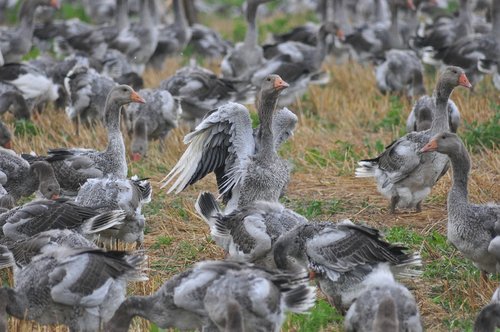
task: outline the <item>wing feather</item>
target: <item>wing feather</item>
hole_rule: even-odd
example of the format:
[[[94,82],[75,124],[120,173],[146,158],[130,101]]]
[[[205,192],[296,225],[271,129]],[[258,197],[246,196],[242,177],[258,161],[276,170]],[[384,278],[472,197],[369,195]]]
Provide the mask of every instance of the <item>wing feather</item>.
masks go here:
[[[168,191],[177,193],[181,191],[187,186],[196,182],[212,172],[224,170],[222,176],[219,172],[218,183],[221,194],[231,189],[239,180],[245,160],[254,153],[255,149],[251,121],[248,110],[242,105],[235,103],[227,103],[210,114],[199,124],[195,130],[184,138],[184,142],[189,146],[171,171],[162,181],[164,187],[177,178]]]

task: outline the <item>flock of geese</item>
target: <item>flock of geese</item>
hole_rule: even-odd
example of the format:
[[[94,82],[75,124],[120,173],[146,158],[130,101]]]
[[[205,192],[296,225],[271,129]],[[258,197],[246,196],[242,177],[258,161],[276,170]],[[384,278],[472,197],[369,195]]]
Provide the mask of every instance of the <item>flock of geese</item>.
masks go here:
[[[448,199],[447,239],[485,275],[500,272],[500,206],[469,203],[467,181],[470,170],[470,155],[457,133],[461,115],[450,97],[456,87],[471,89],[485,74],[493,74],[493,81],[500,89],[500,0],[485,4],[489,21],[479,14],[483,2],[460,0],[459,16],[436,15],[441,1],[381,0],[323,0],[318,2],[321,24],[302,25],[264,45],[259,45],[257,18],[267,0],[247,0],[244,9],[247,26],[244,41],[233,45],[211,29],[194,21],[197,7],[190,1],[173,0],[174,22],[166,22],[164,3],[154,0],[82,1],[82,5],[97,24],[55,19],[59,0],[23,0],[19,10],[19,26],[0,28],[0,114],[10,111],[17,120],[39,115],[49,103],[64,110],[75,125],[76,134],[100,121],[107,130],[108,143],[104,152],[86,148],[52,148],[45,155],[17,154],[12,148],[12,136],[4,124],[0,123],[0,268],[13,268],[14,286],[0,288],[0,332],[8,329],[8,316],[49,324],[64,324],[72,331],[128,331],[134,316],[141,316],[162,328],[195,329],[206,331],[279,331],[288,312],[306,313],[314,306],[317,286],[331,305],[344,314],[346,331],[423,331],[416,300],[403,283],[410,278],[418,278],[423,270],[419,255],[404,246],[387,242],[378,230],[346,219],[338,222],[312,222],[278,202],[290,180],[291,165],[276,152],[293,133],[299,118],[286,107],[302,96],[311,84],[325,85],[330,76],[321,66],[328,55],[374,63],[378,88],[385,93],[398,93],[417,99],[407,121],[407,134],[393,141],[379,156],[359,161],[356,177],[373,177],[380,192],[390,201],[390,214],[399,209],[423,210],[422,203],[451,165],[453,180]],[[147,280],[147,256],[143,246],[146,219],[140,209],[151,200],[152,186],[147,179],[128,178],[127,152],[121,129],[122,117],[132,141],[129,152],[132,161],[147,157],[149,140],[159,140],[162,152],[169,132],[183,120],[193,130],[183,138],[188,147],[161,184],[176,194],[214,172],[223,208],[212,193],[200,192],[195,209],[209,227],[213,239],[227,254],[225,261],[203,261],[169,279],[151,296],[126,296],[127,283]],[[206,57],[221,58],[221,76],[192,62],[154,88],[144,90],[142,74],[146,66],[160,70],[167,57],[177,55],[187,47]],[[475,321],[475,331],[493,331],[500,323],[500,298],[498,289]],[[425,95],[422,60],[442,67],[432,95]],[[102,250],[116,241],[137,244],[138,251]],[[245,103],[255,103],[260,122],[255,129]],[[34,60],[20,61],[35,45],[42,54]],[[39,197],[21,206],[18,201],[36,192]],[[13,2],[0,0],[0,13]],[[197,6],[209,11],[207,3]]]

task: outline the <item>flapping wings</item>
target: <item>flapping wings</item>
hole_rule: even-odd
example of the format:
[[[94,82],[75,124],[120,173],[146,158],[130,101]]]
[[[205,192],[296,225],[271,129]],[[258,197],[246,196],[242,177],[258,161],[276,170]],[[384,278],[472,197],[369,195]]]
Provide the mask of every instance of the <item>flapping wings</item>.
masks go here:
[[[250,116],[248,110],[242,105],[235,103],[227,103],[210,114],[196,127],[195,131],[187,135],[183,140],[189,146],[169,174],[164,178],[162,187],[166,187],[176,176],[177,178],[168,191],[169,193],[173,191],[177,193],[181,191],[189,185],[194,183],[201,179],[211,172],[215,172],[220,194],[226,194],[239,182],[243,174],[245,162],[255,151],[255,146]]]

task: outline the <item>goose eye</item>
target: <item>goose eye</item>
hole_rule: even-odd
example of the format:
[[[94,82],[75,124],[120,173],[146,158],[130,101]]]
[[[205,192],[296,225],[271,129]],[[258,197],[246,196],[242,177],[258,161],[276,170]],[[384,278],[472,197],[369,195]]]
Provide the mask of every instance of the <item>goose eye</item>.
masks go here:
[[[446,136],[444,135],[443,134],[441,138],[443,139],[446,139]]]
[[[271,78],[268,77],[267,80],[269,83],[271,80]]]

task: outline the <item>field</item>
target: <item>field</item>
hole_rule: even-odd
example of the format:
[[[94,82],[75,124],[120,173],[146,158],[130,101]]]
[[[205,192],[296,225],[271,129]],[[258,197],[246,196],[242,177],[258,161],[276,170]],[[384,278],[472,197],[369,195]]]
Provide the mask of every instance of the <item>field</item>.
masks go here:
[[[312,220],[335,221],[347,218],[382,229],[390,241],[403,243],[422,254],[425,270],[422,277],[406,284],[416,296],[426,331],[470,331],[477,312],[487,303],[498,283],[498,278],[492,278],[487,284],[480,282],[479,271],[446,241],[446,198],[451,182],[450,173],[440,180],[424,203],[422,212],[402,211],[395,215],[388,214],[388,203],[377,191],[373,179],[354,179],[354,170],[359,159],[374,156],[395,138],[403,134],[406,118],[413,102],[396,96],[381,95],[376,88],[372,67],[351,63],[338,65],[331,58],[324,66],[330,73],[331,79],[328,85],[321,87],[311,87],[307,95],[290,107],[300,119],[294,137],[282,147],[280,154],[294,165],[290,185],[281,203]],[[144,243],[149,255],[150,278],[148,282],[131,285],[130,294],[150,294],[171,276],[187,268],[197,261],[208,259],[223,259],[224,253],[211,241],[208,227],[195,213],[194,203],[199,192],[206,190],[216,193],[215,178],[210,176],[178,195],[170,194],[159,188],[159,182],[173,166],[185,149],[182,140],[188,129],[180,126],[167,138],[167,151],[160,153],[158,143],[151,144],[148,159],[129,164],[129,174],[150,178],[154,188],[152,202],[143,209],[148,224]],[[472,172],[469,183],[470,201],[481,203],[500,200],[500,95],[487,77],[470,92],[458,87],[452,96],[461,111],[462,123],[459,132],[472,155]],[[77,146],[104,149],[106,142],[105,130],[100,127],[84,131],[76,138],[71,124],[65,117],[63,110],[49,109],[31,123],[9,123],[10,128],[17,133],[13,147],[18,153],[32,151],[43,154],[48,148],[62,146]],[[320,297],[316,306],[309,316],[292,315],[287,321],[283,331],[342,331],[343,318]],[[154,87],[188,61],[185,56],[169,59],[162,73],[147,71],[145,77],[147,87]],[[11,320],[9,331],[65,331],[62,327],[40,328],[30,323]],[[277,16],[262,23],[264,30],[284,30],[294,24],[303,22],[305,17],[292,22],[280,23],[283,17]],[[233,24],[219,20],[216,24],[226,36],[240,38],[239,21]],[[134,320],[134,331],[159,331],[147,322],[138,319]],[[431,92],[437,74],[432,68],[427,68],[426,85]],[[216,63],[204,62],[206,66],[216,70]]]

